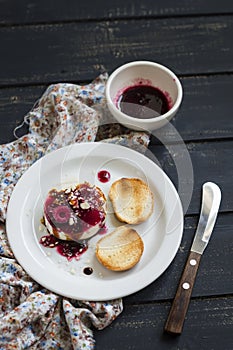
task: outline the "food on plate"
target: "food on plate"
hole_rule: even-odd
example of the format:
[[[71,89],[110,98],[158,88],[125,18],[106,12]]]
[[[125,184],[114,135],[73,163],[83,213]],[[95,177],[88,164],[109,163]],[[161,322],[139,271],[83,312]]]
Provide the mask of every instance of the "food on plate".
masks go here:
[[[76,241],[89,238],[97,233],[100,229],[104,227],[106,216],[106,197],[100,188],[85,182],[73,187],[60,190],[54,189],[50,190],[44,204],[44,223],[49,233],[62,240],[72,240]]]
[[[153,212],[154,202],[153,194],[150,189],[148,185],[142,180],[138,178],[122,178],[112,183],[109,193],[109,197],[112,203],[115,215],[119,221],[124,222],[130,224],[138,224],[147,220]]]
[[[143,253],[144,248],[144,244],[142,239],[136,230],[128,226],[122,226],[118,227],[110,233],[104,236],[97,242],[96,247],[96,256],[100,263],[110,270],[117,271],[122,271],[130,269],[138,263]]]
[[[81,255],[88,249],[88,245],[86,241],[84,240],[80,241],[66,240],[62,240],[58,238],[51,234],[47,234],[49,235],[42,236],[40,240],[40,244],[47,248],[55,248],[58,254],[59,254],[64,257],[66,257],[68,261],[71,261],[72,259],[79,260]]]

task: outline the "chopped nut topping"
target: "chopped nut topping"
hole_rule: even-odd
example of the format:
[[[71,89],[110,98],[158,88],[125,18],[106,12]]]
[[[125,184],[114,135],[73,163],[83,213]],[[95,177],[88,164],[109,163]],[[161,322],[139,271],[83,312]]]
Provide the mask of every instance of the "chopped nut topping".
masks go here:
[[[88,202],[84,202],[80,204],[80,207],[85,210],[85,209],[89,209],[90,207],[89,203]]]
[[[69,225],[73,225],[74,223],[74,219],[71,217],[69,220]]]
[[[73,199],[69,201],[69,203],[72,207],[73,206],[77,204],[76,200],[73,200]]]

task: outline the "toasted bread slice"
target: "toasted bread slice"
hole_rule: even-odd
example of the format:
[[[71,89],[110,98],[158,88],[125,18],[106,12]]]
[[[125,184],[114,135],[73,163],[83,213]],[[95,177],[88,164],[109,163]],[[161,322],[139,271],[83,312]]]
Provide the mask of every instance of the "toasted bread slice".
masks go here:
[[[122,271],[130,269],[138,263],[143,253],[144,247],[143,241],[138,233],[133,229],[129,227],[125,226],[120,226],[113,231],[107,235],[103,237],[97,242],[96,249],[96,256],[100,263],[110,270],[117,271]]]
[[[145,182],[138,178],[121,178],[113,183],[110,189],[109,193],[109,197],[112,203],[115,215],[119,221],[124,222],[130,224],[138,224],[147,220],[153,211],[154,203],[153,194],[148,186]]]

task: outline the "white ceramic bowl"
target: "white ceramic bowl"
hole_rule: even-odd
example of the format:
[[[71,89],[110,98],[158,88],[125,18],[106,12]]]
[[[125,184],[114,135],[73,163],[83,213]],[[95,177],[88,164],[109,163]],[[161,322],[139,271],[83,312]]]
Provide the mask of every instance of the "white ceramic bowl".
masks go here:
[[[129,128],[135,130],[142,130],[151,131],[159,128],[165,125],[177,112],[182,101],[183,92],[181,83],[176,75],[168,68],[160,64],[147,61],[134,61],[119,67],[111,74],[107,82],[106,89],[106,98],[108,107],[111,113],[116,119],[120,123]],[[136,85],[138,81],[140,81],[156,88],[163,92],[168,99],[170,108],[165,114],[155,117],[144,119],[133,117],[122,112],[117,106],[117,101],[121,92],[130,87]]]

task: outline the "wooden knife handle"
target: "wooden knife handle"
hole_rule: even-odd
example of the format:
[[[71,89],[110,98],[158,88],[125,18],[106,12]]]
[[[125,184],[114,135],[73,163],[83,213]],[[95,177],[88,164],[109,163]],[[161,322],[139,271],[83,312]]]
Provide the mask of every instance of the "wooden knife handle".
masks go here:
[[[186,313],[188,309],[189,304],[192,291],[194,284],[201,257],[201,254],[190,251],[184,270],[179,283],[175,297],[173,301],[169,315],[165,325],[165,331],[169,333],[176,334],[181,334]]]

